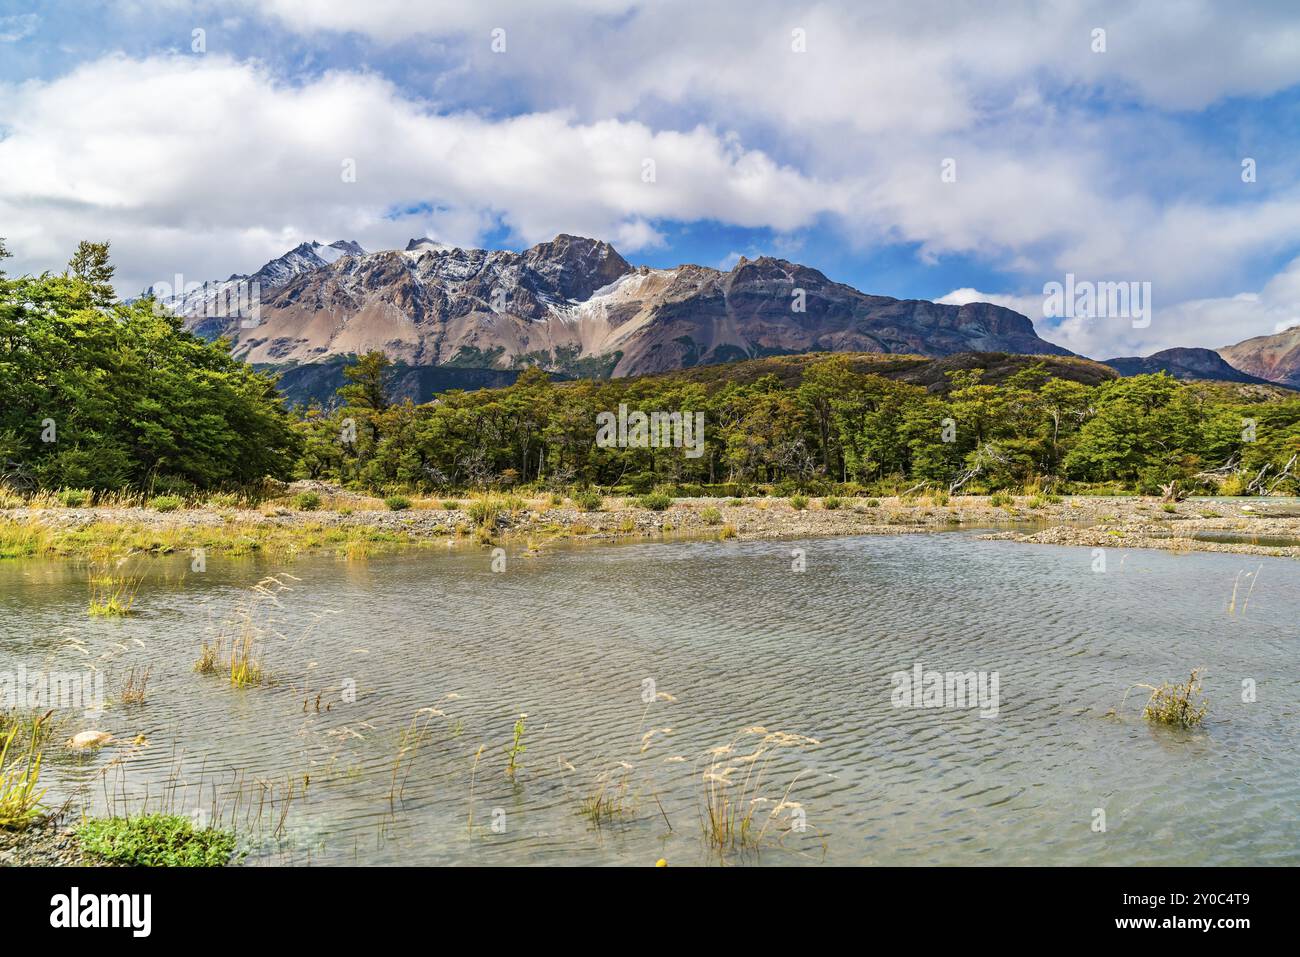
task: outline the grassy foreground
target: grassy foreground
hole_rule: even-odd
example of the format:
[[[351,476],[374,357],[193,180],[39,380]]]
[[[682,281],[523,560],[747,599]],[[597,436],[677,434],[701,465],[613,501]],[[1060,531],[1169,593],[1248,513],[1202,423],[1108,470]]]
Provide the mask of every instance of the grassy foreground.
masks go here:
[[[357,559],[404,546],[437,542],[485,546],[524,541],[530,552],[558,539],[585,540],[672,537],[731,539],[819,537],[981,528],[994,537],[1039,544],[1214,551],[1300,557],[1300,508],[1264,499],[1168,502],[1140,496],[1071,496],[1005,493],[953,496],[938,490],[915,496],[761,496],[718,498],[675,497],[663,492],[627,497],[584,491],[571,496],[478,494],[462,499],[393,496],[385,501],[322,486],[319,491],[296,490],[259,508],[215,507],[205,501],[164,508],[97,504],[89,507],[23,507],[0,510],[0,559],[49,557],[106,561],[130,554],[276,555],[321,552]],[[1218,531],[1244,536],[1240,541],[1216,541],[1196,536]],[[1271,539],[1256,545],[1248,536]]]
[[[313,550],[337,551],[348,554],[365,554],[391,547],[414,544],[421,538],[399,531],[352,524],[328,526],[320,522],[300,521],[278,523],[244,520],[164,524],[144,521],[126,511],[111,518],[101,518],[82,525],[64,525],[45,516],[0,519],[0,558],[95,558],[106,554],[141,553],[164,555],[201,549],[214,554],[243,555],[258,552],[289,553]]]

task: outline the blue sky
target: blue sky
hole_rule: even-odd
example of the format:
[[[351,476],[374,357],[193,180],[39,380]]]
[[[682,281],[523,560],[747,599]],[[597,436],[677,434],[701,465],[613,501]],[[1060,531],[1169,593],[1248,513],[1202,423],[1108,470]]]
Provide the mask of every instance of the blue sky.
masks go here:
[[[1300,323],[1300,15],[1293,4],[1117,3],[888,4],[587,0],[514,3],[144,0],[93,3],[0,1],[0,230],[14,254],[9,271],[57,268],[80,237],[111,239],[124,295],[177,273],[199,280],[250,270],[305,239],[353,238],[376,250],[425,234],[453,244],[519,248],[568,231],[610,240],[630,261],[663,268],[687,261],[727,269],[741,256],[775,255],[805,263],[868,292],[910,298],[999,302],[1031,315],[1045,336],[1087,355],[1141,354],[1173,345],[1219,346]],[[1143,328],[1112,319],[1042,317],[1043,285],[1069,273],[1082,280],[1151,282],[1155,321]],[[1255,161],[1255,181],[1242,181],[1244,160]],[[355,182],[339,173],[351,161]]]

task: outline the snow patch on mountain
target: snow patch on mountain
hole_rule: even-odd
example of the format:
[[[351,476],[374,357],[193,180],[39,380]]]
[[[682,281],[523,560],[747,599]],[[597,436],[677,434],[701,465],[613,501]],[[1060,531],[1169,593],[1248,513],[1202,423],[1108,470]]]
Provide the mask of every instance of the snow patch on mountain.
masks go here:
[[[302,274],[331,265],[346,256],[360,257],[366,255],[364,248],[354,241],[339,240],[326,245],[316,241],[303,243],[281,256],[266,263],[252,274],[232,274],[227,280],[187,281],[182,278],[179,283],[160,284],[147,290],[145,295],[155,295],[162,305],[174,313],[187,318],[210,317],[217,313],[216,304],[225,300],[244,282],[251,293],[251,283],[257,282],[259,295],[280,287]]]

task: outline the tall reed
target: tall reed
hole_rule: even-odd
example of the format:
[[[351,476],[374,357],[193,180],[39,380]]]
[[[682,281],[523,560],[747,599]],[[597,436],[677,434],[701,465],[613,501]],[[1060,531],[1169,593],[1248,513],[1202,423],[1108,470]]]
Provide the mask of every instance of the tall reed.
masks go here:
[[[0,828],[21,829],[37,822],[42,816],[44,791],[38,789],[43,754],[38,744],[42,719],[38,719],[20,751],[14,747],[20,727],[15,724],[4,737],[0,750]]]

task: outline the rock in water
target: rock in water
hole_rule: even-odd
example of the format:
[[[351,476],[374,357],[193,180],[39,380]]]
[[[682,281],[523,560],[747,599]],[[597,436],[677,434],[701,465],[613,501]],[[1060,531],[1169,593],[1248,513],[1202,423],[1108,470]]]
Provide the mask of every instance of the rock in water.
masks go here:
[[[75,735],[65,743],[69,749],[86,749],[102,747],[114,740],[110,734],[100,731],[84,731]]]

